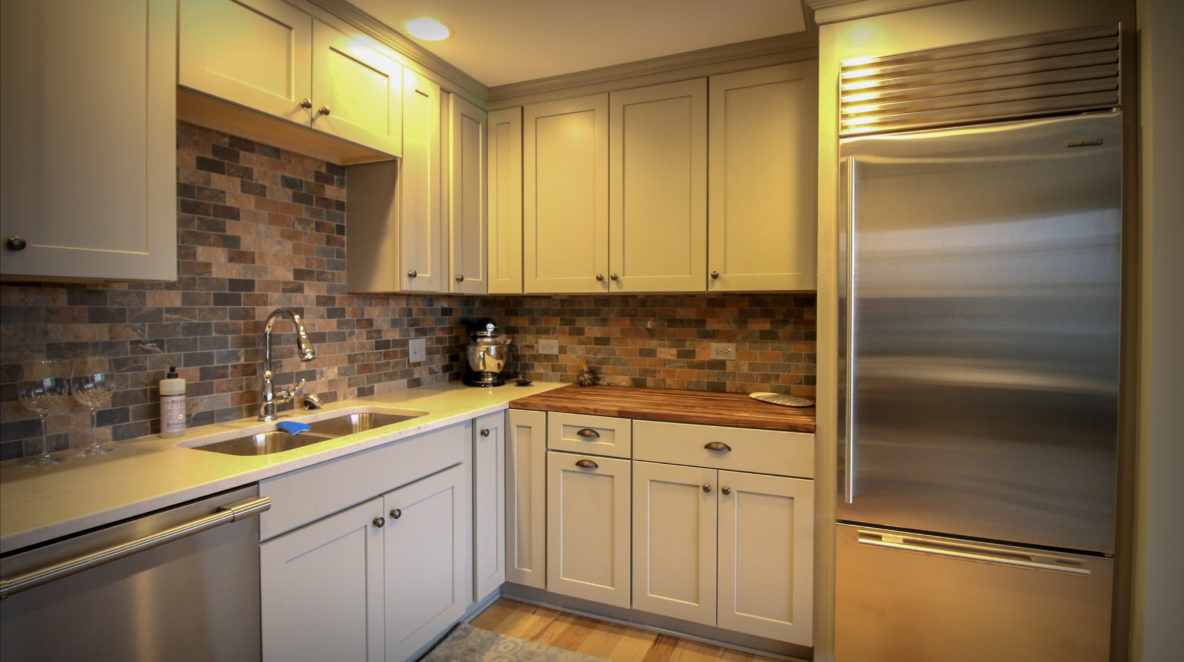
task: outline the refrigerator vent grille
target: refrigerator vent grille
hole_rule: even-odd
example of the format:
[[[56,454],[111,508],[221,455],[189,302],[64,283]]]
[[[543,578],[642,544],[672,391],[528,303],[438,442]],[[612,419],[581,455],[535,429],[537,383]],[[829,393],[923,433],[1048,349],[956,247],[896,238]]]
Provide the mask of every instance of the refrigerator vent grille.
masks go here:
[[[1054,32],[953,46],[888,56],[843,60],[840,71],[840,136],[854,136],[922,128],[1117,108],[1120,104],[1120,27],[1116,25]]]

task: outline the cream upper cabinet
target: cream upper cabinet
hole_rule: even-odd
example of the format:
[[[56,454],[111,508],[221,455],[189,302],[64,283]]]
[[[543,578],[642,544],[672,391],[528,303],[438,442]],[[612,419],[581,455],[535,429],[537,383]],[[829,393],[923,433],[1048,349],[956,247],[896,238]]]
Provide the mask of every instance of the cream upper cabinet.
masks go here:
[[[523,137],[524,291],[528,293],[600,293],[608,290],[608,94],[597,95],[524,106]]]
[[[613,292],[700,291],[705,288],[707,243],[707,79],[697,79],[610,93],[609,246],[609,288]]]
[[[400,64],[378,51],[350,38],[340,31],[320,21],[314,20],[312,58],[312,128],[395,155],[401,154],[402,145],[402,68]]]
[[[311,114],[313,17],[282,0],[180,0],[178,84],[278,117],[305,124],[309,122]]]
[[[448,95],[449,114],[448,205],[451,278],[451,291],[468,294],[484,294],[488,289],[486,201],[486,113],[453,92]]]
[[[522,107],[516,107],[488,113],[487,179],[488,251],[488,293],[521,293],[523,289],[523,256],[522,233],[523,225],[522,188],[523,184],[522,161]]]
[[[817,62],[807,61],[710,77],[710,138],[708,248],[708,291],[781,290],[812,290],[816,288]]]
[[[333,26],[282,0],[180,0],[178,80],[179,85],[394,156],[401,155],[402,66],[387,54],[351,38]],[[284,134],[262,130],[261,136]]]
[[[170,0],[124,0],[116,4],[71,0],[3,0],[0,21],[3,75],[0,79],[0,114],[3,118],[0,140],[0,273],[6,276],[127,280],[176,280],[176,4]]]
[[[546,588],[546,423],[547,413],[541,411],[509,410],[507,417],[505,473],[506,483],[505,511],[506,533],[506,581],[542,589]]]
[[[442,108],[440,87],[435,82],[411,70],[405,70],[403,92],[403,155],[399,185],[400,195],[400,238],[401,290],[444,293],[448,291],[448,261],[445,184],[442,167],[443,163]]]

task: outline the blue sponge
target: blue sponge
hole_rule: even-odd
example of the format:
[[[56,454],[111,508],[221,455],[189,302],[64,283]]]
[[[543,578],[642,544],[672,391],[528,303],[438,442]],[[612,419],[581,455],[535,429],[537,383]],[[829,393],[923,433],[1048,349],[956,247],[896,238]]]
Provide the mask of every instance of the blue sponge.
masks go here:
[[[311,426],[295,421],[283,421],[277,423],[277,428],[278,428],[290,434],[297,434],[309,431]]]

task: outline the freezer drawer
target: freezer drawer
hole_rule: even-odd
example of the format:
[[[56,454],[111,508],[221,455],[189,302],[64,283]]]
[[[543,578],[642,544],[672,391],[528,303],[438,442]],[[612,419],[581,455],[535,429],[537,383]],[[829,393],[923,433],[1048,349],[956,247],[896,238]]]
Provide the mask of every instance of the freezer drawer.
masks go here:
[[[875,528],[841,525],[837,526],[835,662],[973,662],[978,661],[1103,662],[1109,658],[1112,559],[982,543]]]

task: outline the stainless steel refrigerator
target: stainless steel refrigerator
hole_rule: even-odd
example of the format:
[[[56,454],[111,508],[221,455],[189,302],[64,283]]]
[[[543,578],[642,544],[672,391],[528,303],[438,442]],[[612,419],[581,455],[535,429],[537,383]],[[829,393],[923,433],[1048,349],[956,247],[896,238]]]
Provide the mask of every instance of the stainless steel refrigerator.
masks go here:
[[[840,143],[841,212],[847,221],[840,235],[842,367],[836,557],[836,659],[840,662],[983,660],[1097,661],[1108,659],[1116,508],[1120,307],[1122,140],[1122,112],[1111,111],[844,138]]]

